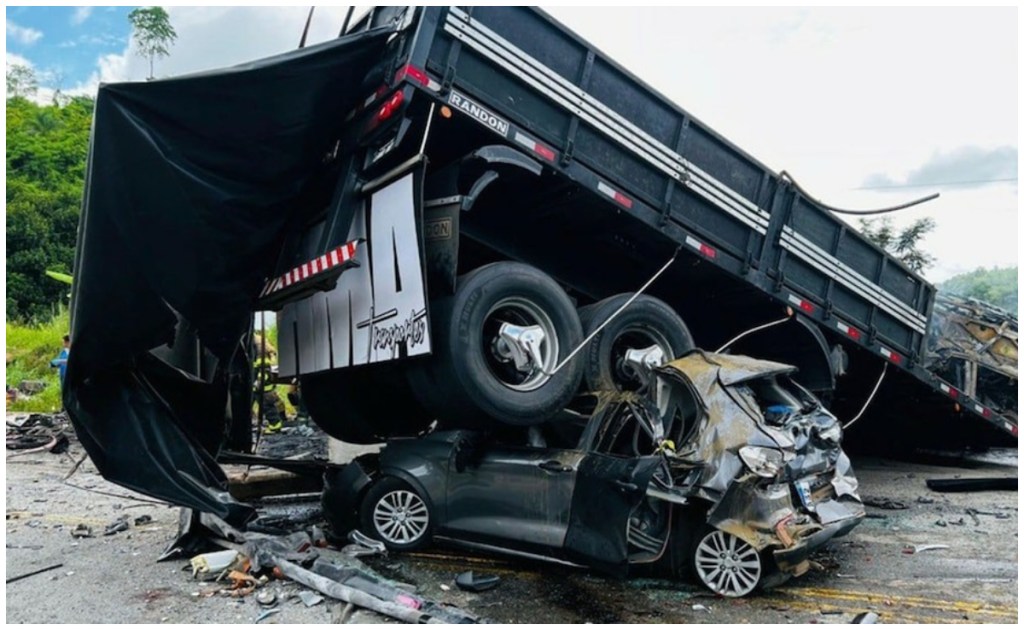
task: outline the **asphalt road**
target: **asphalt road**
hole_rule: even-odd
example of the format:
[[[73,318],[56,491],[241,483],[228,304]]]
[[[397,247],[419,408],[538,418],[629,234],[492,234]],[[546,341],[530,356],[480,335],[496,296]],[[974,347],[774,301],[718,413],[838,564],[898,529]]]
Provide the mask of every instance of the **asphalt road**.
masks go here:
[[[987,463],[909,462],[854,458],[862,496],[891,509],[868,507],[870,517],[846,538],[835,541],[814,557],[818,567],[776,590],[736,601],[713,597],[696,586],[648,577],[614,581],[586,571],[545,564],[515,561],[450,550],[370,559],[371,565],[387,577],[415,585],[423,596],[464,608],[491,621],[534,623],[584,622],[667,623],[848,623],[858,612],[875,611],[885,623],[1015,623],[1018,618],[1018,513],[1016,492],[941,494],[929,491],[923,482],[930,477],[1015,476],[1017,469],[1015,450],[1000,460]],[[6,572],[8,579],[59,563],[62,567],[6,585],[6,619],[8,623],[253,623],[266,609],[279,609],[262,623],[330,623],[342,620],[342,605],[329,601],[307,608],[297,597],[301,586],[275,581],[264,587],[278,595],[274,607],[261,607],[252,595],[240,599],[204,595],[217,589],[193,579],[185,559],[156,564],[155,560],[177,532],[178,511],[104,482],[87,461],[66,483],[63,479],[82,451],[76,443],[68,455],[43,453],[8,457],[6,464]],[[502,577],[497,589],[479,594],[462,593],[454,585],[455,575],[467,569]],[[103,528],[121,515],[150,517],[152,521],[106,537]],[[70,531],[81,523],[93,528],[93,538],[74,539]],[[356,612],[351,622],[386,621],[372,613]],[[913,554],[905,552],[915,544],[949,546]]]

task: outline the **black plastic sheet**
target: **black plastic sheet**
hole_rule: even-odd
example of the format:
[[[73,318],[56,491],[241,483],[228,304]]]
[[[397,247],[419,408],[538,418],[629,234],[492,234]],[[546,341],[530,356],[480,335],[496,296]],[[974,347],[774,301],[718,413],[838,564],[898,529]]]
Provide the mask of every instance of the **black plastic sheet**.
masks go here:
[[[270,58],[222,70],[151,82],[104,85],[98,93],[76,260],[72,316],[72,345],[63,400],[83,445],[105,478],[139,492],[212,513],[238,525],[252,517],[252,509],[228,497],[224,473],[213,460],[228,408],[228,365],[246,365],[237,359],[257,295],[273,269],[288,230],[311,201],[334,184],[324,159],[340,136],[345,117],[365,94],[364,79],[383,51],[390,29],[379,28]],[[214,374],[201,378],[169,365],[149,351],[175,341],[175,326],[184,321],[216,360]]]

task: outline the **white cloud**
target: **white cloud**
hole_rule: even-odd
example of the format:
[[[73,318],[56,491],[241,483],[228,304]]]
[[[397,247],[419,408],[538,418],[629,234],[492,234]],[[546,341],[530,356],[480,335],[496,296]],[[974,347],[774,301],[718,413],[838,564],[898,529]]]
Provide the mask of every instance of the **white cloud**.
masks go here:
[[[71,24],[77,26],[83,24],[90,16],[93,11],[94,7],[85,6],[76,7],[71,19]]]
[[[69,96],[95,96],[100,84],[120,82],[129,80],[128,69],[128,58],[127,53],[104,54],[97,59],[96,68],[86,80],[66,91]]]
[[[30,60],[18,54],[7,51],[6,54],[6,67],[17,66],[26,66],[30,68],[34,68],[34,66]]]
[[[39,30],[28,27],[24,27],[17,24],[9,19],[6,19],[6,36],[23,45],[32,45],[43,37],[43,33]]]
[[[884,208],[934,191],[929,189],[855,191],[872,174],[881,174],[901,182],[936,154],[954,153],[965,145],[989,150],[1018,144],[1017,23],[1015,9],[903,8],[710,9],[691,7],[679,9],[547,9],[557,18],[672,100],[775,171],[788,170],[813,194],[837,207]],[[1017,265],[1017,187],[995,185],[971,189],[943,190],[941,199],[893,216],[899,225],[926,214],[936,219],[937,229],[923,243],[939,260],[926,276],[938,281],[958,271],[983,265]]]

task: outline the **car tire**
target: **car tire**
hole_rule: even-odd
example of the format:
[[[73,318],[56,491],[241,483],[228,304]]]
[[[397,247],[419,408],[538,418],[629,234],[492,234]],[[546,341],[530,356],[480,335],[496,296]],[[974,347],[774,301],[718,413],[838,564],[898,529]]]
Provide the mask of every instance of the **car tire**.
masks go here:
[[[402,373],[403,367],[385,364],[357,367],[309,375],[300,378],[300,392],[311,418],[329,436],[351,444],[375,444],[392,437],[415,436],[427,429],[432,420],[431,415],[417,402]]]
[[[434,524],[434,517],[429,503],[420,493],[405,482],[395,477],[386,476],[382,478],[372,485],[362,500],[360,508],[360,522],[363,533],[382,542],[390,551],[410,551],[424,548],[429,545]]]
[[[659,570],[673,578],[682,581],[690,580],[693,576],[691,557],[693,549],[693,538],[706,527],[706,509],[701,509],[695,506],[673,505],[671,534],[668,547],[660,561]]]
[[[673,308],[661,300],[647,295],[640,295],[589,342],[584,354],[584,385],[587,391],[637,390],[646,385],[622,367],[626,348],[641,349],[656,345],[660,347],[669,362],[694,347],[693,339],[686,325]],[[579,310],[579,314],[586,338],[629,300],[632,294],[618,294]]]
[[[417,398],[443,425],[482,429],[494,422],[519,426],[540,424],[557,414],[570,402],[578,388],[582,374],[582,362],[577,356],[554,375],[546,375],[582,342],[582,330],[575,309],[568,296],[553,279],[531,266],[514,262],[498,262],[481,267],[458,278],[456,294],[431,302],[431,329],[434,357],[409,368],[409,381]],[[546,337],[539,347],[541,371],[530,361],[525,369],[518,369],[509,355],[509,346],[498,338],[497,332],[502,323],[539,327]]]
[[[691,559],[691,567],[693,574],[702,585],[718,595],[733,598],[743,597],[753,592],[761,586],[767,573],[764,555],[759,552],[746,542],[732,534],[707,525],[693,540]]]

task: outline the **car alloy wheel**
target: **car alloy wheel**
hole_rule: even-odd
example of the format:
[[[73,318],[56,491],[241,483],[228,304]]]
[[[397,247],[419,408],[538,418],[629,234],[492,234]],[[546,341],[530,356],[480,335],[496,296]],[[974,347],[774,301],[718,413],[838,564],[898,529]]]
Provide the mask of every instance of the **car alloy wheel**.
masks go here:
[[[713,530],[705,535],[697,545],[694,554],[694,567],[697,575],[703,584],[714,592],[727,597],[742,597],[753,591],[759,584],[762,573],[762,564],[759,552],[744,541],[732,534],[718,530]]]
[[[408,490],[394,490],[382,496],[373,507],[372,522],[379,536],[384,542],[402,546],[416,545],[427,533],[429,526],[429,514],[427,506],[417,494]]]

